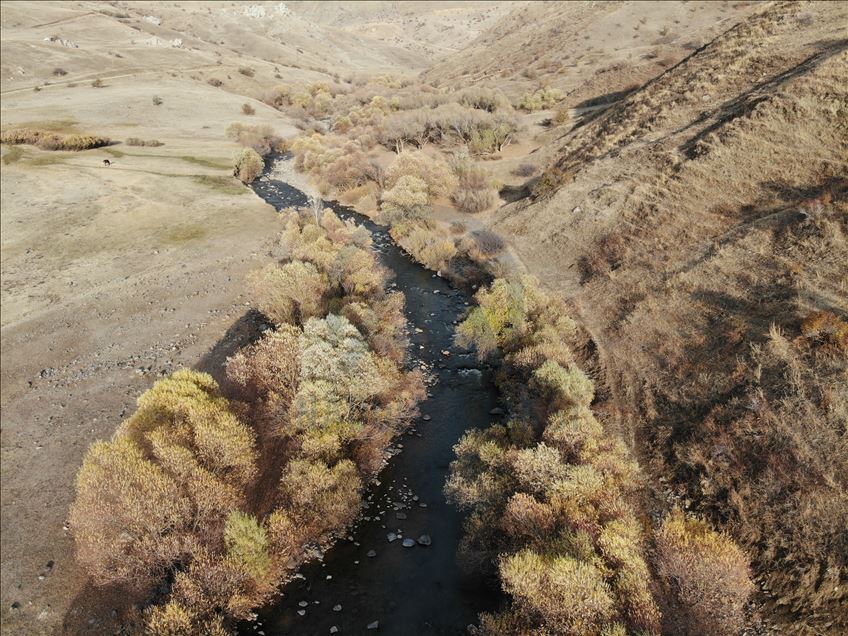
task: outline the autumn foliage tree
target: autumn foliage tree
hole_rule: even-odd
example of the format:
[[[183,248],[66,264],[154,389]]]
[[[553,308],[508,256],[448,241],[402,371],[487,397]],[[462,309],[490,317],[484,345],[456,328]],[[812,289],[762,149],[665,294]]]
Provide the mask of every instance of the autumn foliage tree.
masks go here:
[[[445,490],[450,499],[470,511],[461,551],[469,563],[496,572],[511,602],[499,613],[482,615],[477,633],[491,635],[540,633],[572,635],[659,634],[660,614],[650,590],[650,573],[646,562],[644,533],[629,502],[640,482],[638,468],[622,441],[607,433],[590,409],[594,394],[593,382],[575,365],[568,343],[574,340],[576,330],[559,303],[542,292],[532,279],[498,280],[477,294],[478,305],[457,330],[460,344],[476,346],[480,356],[501,359],[500,386],[521,417],[482,430],[468,432],[454,449],[457,455]],[[534,422],[542,413],[546,420]]]
[[[139,397],[137,412],[121,426],[112,441],[95,443],[89,451],[77,477],[77,496],[71,508],[70,519],[78,550],[78,558],[95,579],[103,583],[119,583],[143,586],[176,562],[189,556],[196,542],[205,540],[219,531],[229,513],[243,503],[246,488],[255,474],[256,451],[253,431],[235,417],[211,376],[181,369]]]
[[[325,210],[318,216],[291,211],[279,248],[282,258],[252,277],[259,306],[277,326],[231,357],[226,368],[230,399],[224,398],[212,377],[183,369],[160,381],[138,399],[138,410],[121,426],[112,441],[93,444],[77,477],[77,496],[70,513],[80,561],[97,583],[121,583],[148,590],[156,583],[169,582],[167,597],[141,612],[139,630],[154,636],[203,633],[218,636],[228,633],[235,621],[246,619],[306,557],[308,544],[328,544],[353,521],[360,509],[362,487],[384,463],[387,445],[412,417],[424,391],[420,373],[405,371],[403,295],[385,291],[385,274],[368,248],[370,239],[366,230]]]
[[[243,183],[248,184],[255,180],[262,171],[264,167],[264,163],[261,156],[252,148],[243,148],[236,156],[234,160],[234,175]]]

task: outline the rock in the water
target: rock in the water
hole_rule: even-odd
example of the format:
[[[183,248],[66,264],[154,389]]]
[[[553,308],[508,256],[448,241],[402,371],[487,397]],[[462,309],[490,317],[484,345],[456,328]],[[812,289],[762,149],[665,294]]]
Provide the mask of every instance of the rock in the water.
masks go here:
[[[425,414],[422,419],[425,421],[429,421],[432,419],[430,415],[427,415]]]
[[[398,520],[403,520],[407,519],[407,515],[405,513],[401,512],[396,512],[396,515],[395,515]]]
[[[375,621],[373,622],[368,624],[367,627],[368,630],[377,630],[379,627],[379,621]]]
[[[414,547],[416,543],[414,539],[409,538],[405,538],[407,539],[404,539],[402,544],[404,548],[409,548]]]
[[[301,601],[297,604],[301,607],[306,607],[308,606],[308,602],[304,601]]]
[[[342,609],[342,605],[340,604],[338,604],[333,607],[333,611],[336,612],[340,612]]]
[[[374,549],[368,551],[366,556],[370,558],[376,557],[377,553]]]
[[[335,626],[331,626],[330,630],[329,630],[331,634],[335,634],[339,631],[338,627],[334,625]]]
[[[426,534],[422,534],[418,539],[418,543],[423,546],[429,546],[433,543],[430,536]]]
[[[494,408],[489,411],[490,415],[504,415],[504,410],[498,407]]]
[[[301,616],[305,616],[306,612],[305,610],[298,610],[297,613]]]
[[[387,539],[390,543],[394,541],[398,538],[396,534],[392,532],[387,534]]]

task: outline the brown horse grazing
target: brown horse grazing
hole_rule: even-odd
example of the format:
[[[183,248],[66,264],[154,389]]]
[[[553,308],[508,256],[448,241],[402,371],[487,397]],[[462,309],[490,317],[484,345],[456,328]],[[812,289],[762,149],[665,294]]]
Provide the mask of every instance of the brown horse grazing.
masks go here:
[[[106,166],[110,166],[111,164],[110,160],[108,159],[104,159],[103,161],[103,165]]]

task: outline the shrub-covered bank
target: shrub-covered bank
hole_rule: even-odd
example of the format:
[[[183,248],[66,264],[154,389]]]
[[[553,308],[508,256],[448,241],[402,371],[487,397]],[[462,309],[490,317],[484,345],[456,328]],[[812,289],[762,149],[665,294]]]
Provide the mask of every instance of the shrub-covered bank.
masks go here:
[[[497,157],[519,135],[519,122],[514,107],[502,93],[482,88],[442,93],[429,87],[413,87],[378,78],[356,89],[316,84],[302,90],[283,85],[273,88],[263,100],[303,121],[304,134],[290,143],[296,169],[309,175],[324,196],[336,196],[342,201],[390,226],[394,240],[417,261],[459,284],[481,284],[497,269],[497,257],[503,246],[503,241],[485,241],[492,250],[479,250],[477,237],[458,225],[452,228],[434,218],[432,209],[437,205],[454,208],[460,213],[475,214],[490,210],[500,202],[499,191],[502,186],[478,160]]]
[[[604,428],[591,409],[595,385],[577,366],[572,350],[577,330],[560,303],[541,292],[530,278],[518,280],[499,279],[476,295],[478,303],[458,329],[459,343],[476,346],[480,356],[494,358],[500,363],[498,382],[510,411],[507,423],[468,432],[455,448],[457,456],[445,491],[451,500],[470,511],[461,555],[470,565],[495,574],[510,600],[499,613],[482,615],[476,633],[489,635],[532,634],[596,635],[655,634],[673,622],[675,633],[737,634],[751,586],[746,556],[729,538],[711,530],[707,524],[674,512],[656,533],[656,561],[648,560],[653,532],[638,515],[639,468],[623,442]],[[657,598],[671,610],[664,623]],[[659,574],[659,588],[652,577],[652,565]]]
[[[141,634],[225,634],[234,621],[249,617],[306,558],[309,546],[328,543],[358,516],[363,486],[382,467],[388,442],[406,426],[424,392],[419,374],[404,372],[405,336],[402,293],[385,291],[386,277],[369,248],[368,231],[327,211],[315,216],[292,211],[279,245],[280,260],[253,275],[250,282],[258,305],[277,327],[228,360],[226,397],[211,376],[183,369],[160,381],[139,398],[138,410],[120,427],[112,440],[93,444],[77,477],[77,495],[70,518],[80,561],[96,582],[132,586],[150,602],[131,622]]]

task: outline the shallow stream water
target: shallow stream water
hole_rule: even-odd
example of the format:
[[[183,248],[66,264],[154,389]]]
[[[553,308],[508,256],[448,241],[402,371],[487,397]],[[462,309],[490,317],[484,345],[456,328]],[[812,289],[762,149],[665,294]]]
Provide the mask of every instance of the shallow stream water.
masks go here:
[[[467,624],[475,623],[480,612],[496,608],[500,596],[479,577],[463,572],[456,558],[464,516],[444,499],[443,488],[453,456],[452,448],[466,429],[486,426],[498,401],[490,370],[478,364],[473,354],[453,345],[454,328],[467,309],[470,298],[412,260],[396,246],[384,228],[338,204],[326,202],[341,218],[353,218],[369,230],[382,263],[394,273],[393,284],[407,296],[405,309],[410,336],[409,367],[419,367],[431,377],[427,399],[420,404],[421,415],[411,428],[392,445],[393,457],[366,494],[366,508],[357,524],[319,560],[312,561],[300,569],[300,576],[282,588],[280,597],[259,612],[259,621],[241,626],[240,634],[288,635],[365,634],[417,635],[466,633]],[[307,204],[307,195],[289,184],[266,177],[254,183],[254,192],[278,209]],[[427,534],[433,543],[425,546],[417,540]],[[405,538],[415,539],[414,547],[403,547]],[[399,536],[390,542],[389,533]]]

